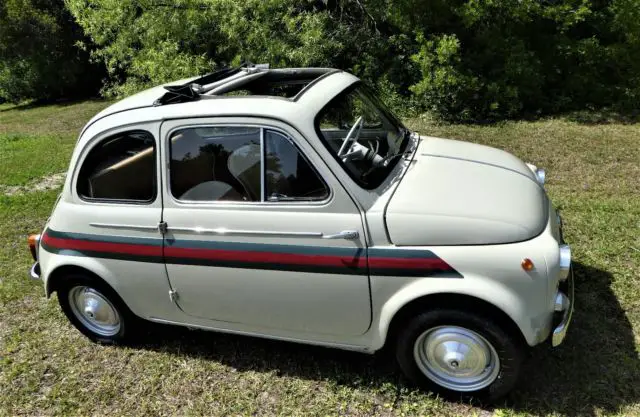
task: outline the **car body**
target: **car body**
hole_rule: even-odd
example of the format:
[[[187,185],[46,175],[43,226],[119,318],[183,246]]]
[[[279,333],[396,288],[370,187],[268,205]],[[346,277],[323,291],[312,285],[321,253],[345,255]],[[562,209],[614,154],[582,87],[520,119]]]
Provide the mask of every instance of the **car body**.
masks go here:
[[[64,311],[80,330],[95,341],[112,342],[123,339],[123,325],[134,317],[161,323],[292,341],[372,353],[395,343],[400,366],[410,378],[447,393],[482,395],[494,398],[507,393],[517,378],[503,369],[505,359],[520,363],[522,350],[551,339],[554,347],[563,341],[573,308],[570,250],[562,238],[561,221],[543,189],[544,172],[503,151],[475,144],[420,135],[405,128],[353,74],[331,69],[269,69],[262,65],[224,71],[151,89],[120,101],[98,114],[82,130],[73,153],[64,187],[42,234],[30,239],[36,261],[30,275],[43,279],[47,297],[56,290]],[[499,363],[503,351],[514,351]]]

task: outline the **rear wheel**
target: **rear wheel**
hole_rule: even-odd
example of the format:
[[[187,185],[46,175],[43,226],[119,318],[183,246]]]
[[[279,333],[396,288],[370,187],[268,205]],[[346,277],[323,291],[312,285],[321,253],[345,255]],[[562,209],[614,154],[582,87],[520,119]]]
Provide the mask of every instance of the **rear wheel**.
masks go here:
[[[75,327],[92,341],[107,344],[121,343],[131,335],[134,325],[135,317],[114,290],[100,280],[91,276],[79,274],[67,277],[60,285],[58,289],[58,298],[60,306],[67,317]]]
[[[509,392],[516,383],[524,354],[524,350],[518,341],[489,319],[465,311],[437,309],[423,313],[413,318],[399,334],[396,347],[396,355],[400,368],[411,381],[451,398],[473,398],[487,400],[495,400]]]

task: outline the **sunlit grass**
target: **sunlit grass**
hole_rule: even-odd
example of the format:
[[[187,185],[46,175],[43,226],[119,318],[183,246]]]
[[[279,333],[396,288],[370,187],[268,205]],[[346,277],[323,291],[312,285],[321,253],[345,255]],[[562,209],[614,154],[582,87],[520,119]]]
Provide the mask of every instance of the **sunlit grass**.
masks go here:
[[[26,248],[26,235],[39,229],[50,212],[58,190],[0,197],[0,415],[202,414],[207,415],[425,415],[429,416],[594,415],[640,416],[640,272],[640,125],[606,124],[582,124],[561,119],[532,122],[511,122],[490,126],[437,125],[420,119],[407,122],[423,134],[461,139],[496,146],[547,169],[547,189],[554,202],[562,207],[567,239],[572,245],[576,262],[577,310],[566,344],[556,350],[541,346],[533,351],[516,392],[496,408],[446,402],[405,385],[387,357],[362,355],[298,345],[162,327],[155,329],[145,345],[127,348],[94,346],[69,325],[54,300],[46,301],[41,284],[27,279],[30,256]],[[75,138],[82,125],[107,103],[88,102],[71,105],[24,108],[0,107],[0,185],[24,185],[66,169]]]

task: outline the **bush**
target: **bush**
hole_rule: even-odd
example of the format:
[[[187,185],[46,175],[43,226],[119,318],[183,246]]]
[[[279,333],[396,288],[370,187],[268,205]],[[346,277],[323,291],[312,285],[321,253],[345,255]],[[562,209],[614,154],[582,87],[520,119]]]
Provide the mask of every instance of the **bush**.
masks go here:
[[[632,0],[591,2],[586,0],[563,1],[505,0],[498,2],[470,1],[450,7],[447,21],[429,25],[416,38],[419,48],[413,59],[420,69],[421,78],[412,88],[423,106],[445,119],[460,121],[492,120],[506,118],[554,113],[580,109],[614,106],[638,109],[639,48],[634,39],[638,39],[639,29],[636,19],[629,22],[629,10],[639,13],[640,1]]]
[[[83,40],[82,31],[65,8],[62,0],[4,0],[0,5],[0,97],[15,102],[27,99],[41,99],[72,98],[97,92],[101,79],[101,72],[94,66],[89,66],[88,53],[76,47],[76,42]]]
[[[68,8],[96,45],[93,56],[107,67],[109,80],[102,91],[107,95],[129,94],[147,86],[210,71],[214,68],[247,60],[279,66],[332,66],[351,71],[385,92],[392,106],[403,111],[428,111],[443,119],[461,121],[493,120],[609,106],[637,110],[640,93],[640,0],[504,0],[498,1],[464,0],[181,0],[161,3],[155,0],[65,0]]]

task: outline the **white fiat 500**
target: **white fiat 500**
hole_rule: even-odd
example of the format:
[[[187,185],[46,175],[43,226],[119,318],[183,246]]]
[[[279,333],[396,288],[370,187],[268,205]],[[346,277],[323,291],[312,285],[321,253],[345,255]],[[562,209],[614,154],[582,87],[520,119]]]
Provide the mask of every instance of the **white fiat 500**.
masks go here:
[[[392,348],[401,369],[410,380],[442,393],[496,399],[515,385],[526,348],[548,341],[555,347],[563,341],[571,318],[573,293],[570,248],[563,242],[561,221],[543,189],[545,172],[501,150],[459,141],[422,136],[407,129],[354,75],[334,69],[270,69],[266,66],[243,66],[150,89],[112,105],[93,118],[79,135],[62,192],[42,233],[29,238],[35,262],[29,275],[43,280],[47,296],[56,291],[61,308],[75,327],[95,342],[117,343],[136,335],[143,320],[373,353],[386,345]]]

